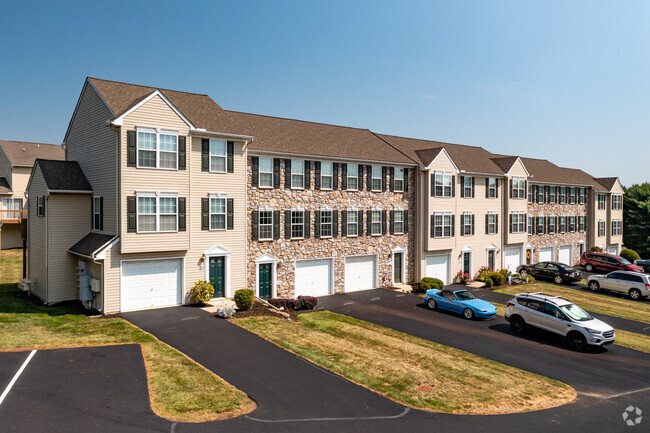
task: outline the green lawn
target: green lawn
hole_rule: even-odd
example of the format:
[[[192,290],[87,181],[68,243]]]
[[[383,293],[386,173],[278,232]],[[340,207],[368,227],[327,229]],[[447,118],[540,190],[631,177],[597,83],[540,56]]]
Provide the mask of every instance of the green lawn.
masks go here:
[[[290,351],[402,404],[419,409],[461,414],[502,414],[544,409],[567,403],[575,398],[576,392],[568,385],[471,354],[366,322],[326,311],[299,315],[299,323],[272,317],[253,317],[234,320],[235,323]]]
[[[19,282],[22,277],[22,249],[13,249],[11,250],[0,250],[0,284]]]

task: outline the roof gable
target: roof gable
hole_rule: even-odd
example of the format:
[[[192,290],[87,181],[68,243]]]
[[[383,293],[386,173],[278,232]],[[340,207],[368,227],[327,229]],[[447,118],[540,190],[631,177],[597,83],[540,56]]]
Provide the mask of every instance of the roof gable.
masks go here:
[[[77,161],[64,161],[37,159],[34,165],[35,169],[38,165],[46,185],[51,192],[92,192],[92,188]],[[29,183],[31,184],[31,178]]]
[[[605,178],[594,178],[594,180],[598,182],[601,185],[608,191],[612,191],[618,182],[618,184],[619,188],[622,189],[622,185],[621,185],[619,180],[618,177],[607,177]]]
[[[65,159],[65,151],[62,146],[53,144],[40,143],[16,141],[0,140],[0,146],[8,158],[12,166],[19,166],[32,167],[37,158],[56,160],[61,160]]]

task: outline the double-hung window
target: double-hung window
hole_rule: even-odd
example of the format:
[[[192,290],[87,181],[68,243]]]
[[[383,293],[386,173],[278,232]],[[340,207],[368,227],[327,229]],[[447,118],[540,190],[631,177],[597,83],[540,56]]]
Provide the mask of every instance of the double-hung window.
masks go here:
[[[372,167],[371,165],[371,190],[374,191],[381,191],[382,189],[382,167],[373,165]]]
[[[372,209],[371,214],[371,235],[382,235],[382,209]]]
[[[534,202],[534,198],[533,189],[534,191],[533,185],[529,184],[528,185],[528,203],[532,203]]]
[[[554,186],[550,186],[549,189],[549,194],[548,199],[549,203],[555,203],[556,201],[556,187]]]
[[[534,217],[529,215],[527,218],[528,218],[528,234],[534,234]]]
[[[525,178],[521,177],[512,177],[512,198],[517,199],[524,199],[526,191],[525,190]]]
[[[569,232],[575,232],[576,230],[576,217],[572,215],[568,217]]]
[[[574,187],[570,187],[569,190],[569,203],[571,204],[575,204],[576,202],[576,188]]]
[[[582,188],[579,188],[579,204],[584,204],[586,200],[586,190],[584,187],[580,187]]]
[[[487,234],[496,234],[497,232],[497,226],[496,219],[497,221],[497,216],[496,212],[492,211],[491,211],[486,215],[487,221]]]
[[[92,230],[101,230],[103,229],[102,225],[103,221],[102,222],[103,217],[102,212],[102,201],[103,203],[102,197],[93,197],[93,225]]]
[[[516,211],[511,214],[512,223],[511,226],[511,233],[525,233],[526,229],[526,213],[521,211]]]
[[[156,129],[148,128],[137,128],[137,144],[138,156],[137,167],[142,168],[177,169],[178,157],[178,133],[175,131],[170,131],[157,128]]]
[[[333,233],[333,212],[331,208],[322,208],[320,211],[320,237],[332,237]]]
[[[354,208],[347,208],[347,236],[357,236],[359,235],[358,231],[359,225],[358,223],[359,213],[358,209]]]
[[[559,232],[561,233],[565,233],[567,230],[567,220],[566,222],[567,217],[565,216],[559,216]]]
[[[544,194],[545,187],[542,185],[538,185],[537,188],[537,203],[544,203],[545,199],[545,192]]]
[[[37,196],[37,216],[41,217],[45,215],[45,196]]]
[[[404,210],[400,208],[396,208],[393,213],[393,219],[394,217],[393,226],[393,230],[395,234],[403,234],[404,232],[404,220],[405,214]]]
[[[614,236],[620,236],[621,234],[621,220],[613,220],[612,223],[612,230],[611,235]]]
[[[305,169],[304,171],[305,166],[304,161],[300,160],[295,160],[291,159],[291,188],[299,189],[303,189],[305,184],[304,181]]]
[[[598,223],[598,236],[600,237],[604,237],[605,235],[605,221],[603,220],[599,220]]]
[[[259,187],[266,187],[270,188],[273,187],[273,159],[269,158],[259,157]]]
[[[333,189],[333,162],[321,162],[321,189]]]
[[[548,216],[548,233],[555,233],[556,227],[555,229],[556,223],[556,217],[554,216]]]
[[[580,215],[578,218],[578,229],[580,232],[584,232],[585,230],[585,215]]]
[[[299,239],[304,238],[304,210],[299,208],[291,208],[291,239]]]
[[[394,168],[394,179],[393,183],[394,187],[394,190],[400,192],[404,191],[404,169],[402,168]]]
[[[210,171],[215,172],[226,173],[227,147],[227,142],[222,140],[210,139],[209,144],[210,166]]]
[[[144,232],[176,232],[178,229],[178,199],[175,194],[153,193],[137,194],[137,208],[138,224],[137,231],[141,233]]]
[[[604,210],[606,206],[606,204],[605,206],[606,198],[605,194],[598,194],[598,209],[600,210]]]
[[[622,208],[622,195],[620,194],[613,194],[612,197],[612,209],[615,210],[621,210]]]
[[[487,186],[488,190],[487,197],[490,198],[496,198],[497,196],[497,179],[495,178],[488,178],[487,181]]]
[[[434,174],[434,197],[451,197],[453,185],[452,184],[452,176],[451,172],[442,172],[436,171]]]
[[[473,196],[473,177],[467,176],[461,178],[464,179],[462,187],[463,189],[463,194],[462,196],[466,198],[472,198]]]
[[[538,235],[539,234],[543,234],[545,231],[545,220],[544,216],[537,216],[537,227],[536,227]]]
[[[559,203],[562,204],[566,204],[566,187],[562,186],[560,187],[559,188],[559,199],[560,197]]]
[[[226,202],[227,198],[225,196],[217,195],[210,195],[210,230],[226,230]]]
[[[273,239],[273,210],[270,208],[259,208],[259,240],[269,240]]]
[[[358,179],[358,164],[347,164],[347,190],[359,190]]]
[[[452,216],[450,212],[442,212],[438,213],[434,213],[433,218],[433,224],[432,229],[434,238],[448,238],[452,236]]]
[[[468,212],[464,212],[462,215],[462,234],[465,236],[471,236],[473,232],[472,217],[472,213]]]

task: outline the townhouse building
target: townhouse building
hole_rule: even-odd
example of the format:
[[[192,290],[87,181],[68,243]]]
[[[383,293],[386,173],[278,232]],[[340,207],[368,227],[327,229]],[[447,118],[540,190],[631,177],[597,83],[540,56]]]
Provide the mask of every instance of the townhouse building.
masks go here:
[[[618,249],[622,228],[618,229],[620,182],[615,178],[597,180],[582,171],[558,167],[547,161],[493,154],[483,148],[378,134],[368,130],[225,110],[206,95],[87,78],[65,136],[65,161],[36,160],[29,182],[29,266],[32,291],[48,304],[76,298],[105,314],[186,303],[189,290],[198,279],[209,280],[215,288],[215,297],[232,297],[236,289],[250,288],[261,298],[335,294],[411,282],[428,275],[450,283],[459,270],[474,275],[480,267],[515,269],[522,262],[550,257],[572,262],[586,246],[599,242]],[[602,218],[612,233],[594,231]],[[603,194],[605,209],[597,206]]]

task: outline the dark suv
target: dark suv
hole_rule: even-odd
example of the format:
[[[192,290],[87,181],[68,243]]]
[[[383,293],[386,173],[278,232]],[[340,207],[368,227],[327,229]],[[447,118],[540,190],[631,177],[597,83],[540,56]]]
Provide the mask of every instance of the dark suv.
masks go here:
[[[587,272],[591,272],[595,270],[606,272],[618,271],[622,270],[627,271],[643,272],[643,268],[631,263],[622,257],[604,253],[594,252],[584,252],[580,259],[580,264]]]

